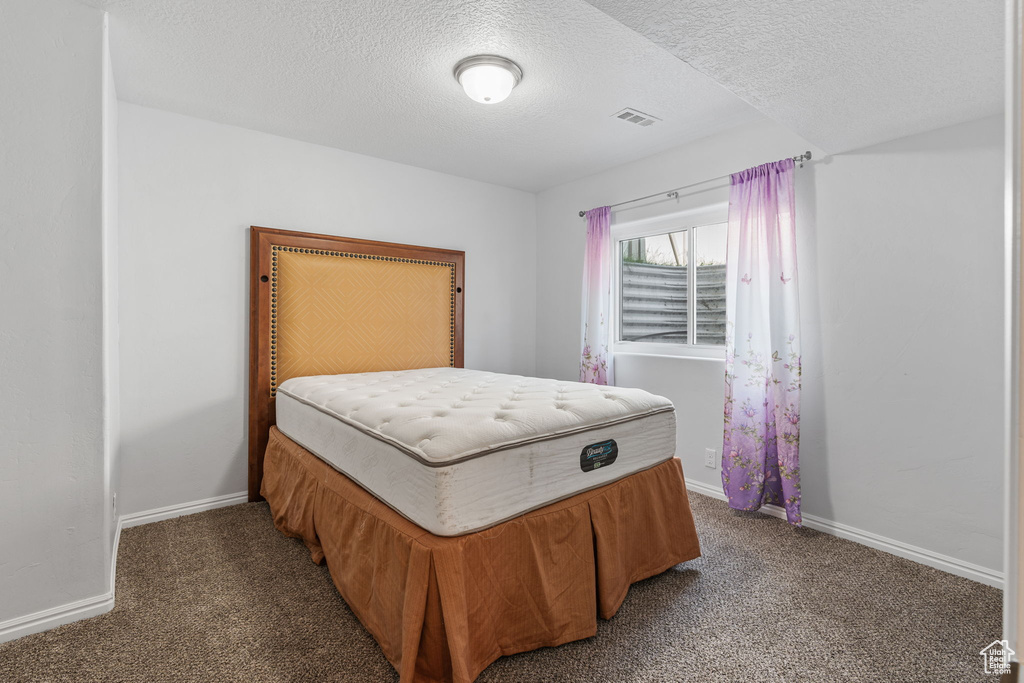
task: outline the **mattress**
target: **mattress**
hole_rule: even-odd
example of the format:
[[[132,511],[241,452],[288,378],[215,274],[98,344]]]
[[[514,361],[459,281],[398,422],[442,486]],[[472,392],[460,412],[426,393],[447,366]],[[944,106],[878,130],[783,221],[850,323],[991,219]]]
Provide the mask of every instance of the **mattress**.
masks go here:
[[[417,525],[438,536],[454,536],[478,531],[545,505],[612,482],[670,459],[675,451],[675,414],[671,401],[638,389],[611,387],[452,368],[431,369],[292,378],[280,385],[276,400],[276,422],[279,430]]]

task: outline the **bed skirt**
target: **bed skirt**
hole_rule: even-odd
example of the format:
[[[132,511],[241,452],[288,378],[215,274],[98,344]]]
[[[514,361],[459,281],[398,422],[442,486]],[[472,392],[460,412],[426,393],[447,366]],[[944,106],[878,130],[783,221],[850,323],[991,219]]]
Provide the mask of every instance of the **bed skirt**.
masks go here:
[[[594,636],[598,618],[611,619],[624,600],[630,584],[701,555],[679,460],[673,459],[600,488],[585,492],[481,531],[457,537],[438,537],[418,527],[273,427],[265,457],[262,493],[269,503],[277,529],[304,542],[316,563],[326,560],[336,588],[399,673],[402,683],[439,682],[471,683],[491,662],[503,656]]]

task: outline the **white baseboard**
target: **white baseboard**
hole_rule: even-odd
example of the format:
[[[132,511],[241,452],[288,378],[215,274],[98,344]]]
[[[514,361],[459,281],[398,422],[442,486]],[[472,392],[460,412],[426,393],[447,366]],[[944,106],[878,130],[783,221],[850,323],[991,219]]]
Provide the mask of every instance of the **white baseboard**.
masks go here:
[[[35,633],[52,629],[65,624],[103,614],[111,610],[114,605],[114,594],[117,556],[122,525],[118,518],[115,529],[112,547],[112,557],[108,588],[104,594],[61,605],[0,623],[0,643],[12,640]]]
[[[806,527],[845,539],[938,569],[959,576],[1001,589],[1005,583],[1003,573],[955,558],[937,553],[893,539],[812,515],[802,514],[803,523]],[[689,490],[721,500],[727,500],[723,491],[716,486],[694,481],[687,481],[686,485]],[[768,515],[784,519],[786,515],[784,508],[772,505],[766,505],[758,511]]]
[[[112,609],[114,602],[113,594],[109,592],[103,594],[47,609],[0,623],[0,643],[16,639],[28,635],[51,629],[62,625],[102,614]]]
[[[122,528],[127,528],[219,508],[247,502],[249,495],[245,492],[241,492],[175,505],[125,515],[121,517]]]
[[[116,567],[120,538],[122,529],[245,502],[248,498],[247,493],[243,492],[121,516],[116,523],[112,548],[112,557],[108,589],[105,593],[5,621],[0,623],[0,643],[47,630],[69,623],[106,613],[113,608],[116,582]]]

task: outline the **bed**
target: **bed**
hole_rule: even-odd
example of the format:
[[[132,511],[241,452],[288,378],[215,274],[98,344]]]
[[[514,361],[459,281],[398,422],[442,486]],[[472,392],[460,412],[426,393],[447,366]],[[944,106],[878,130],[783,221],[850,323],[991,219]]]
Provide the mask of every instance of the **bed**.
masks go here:
[[[404,681],[471,681],[497,657],[593,636],[598,616],[611,619],[625,598],[630,584],[700,555],[675,444],[675,414],[669,401],[641,391],[463,369],[464,253],[254,227],[251,231],[249,499],[267,498],[277,529],[304,542],[316,562],[326,561],[338,591],[379,644]]]

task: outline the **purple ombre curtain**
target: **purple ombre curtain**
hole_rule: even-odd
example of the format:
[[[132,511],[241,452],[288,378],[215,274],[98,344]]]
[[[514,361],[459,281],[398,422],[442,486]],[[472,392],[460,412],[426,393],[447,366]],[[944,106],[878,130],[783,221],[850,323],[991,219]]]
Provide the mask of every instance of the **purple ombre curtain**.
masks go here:
[[[725,424],[722,467],[723,486],[731,508],[753,511],[768,503],[784,506],[790,524],[802,525],[800,508],[799,429],[801,369],[796,233],[792,158],[733,173],[730,194],[726,285],[727,315],[725,403]]]
[[[582,346],[580,370],[580,382],[607,385],[613,383],[612,359],[609,350],[612,259],[613,258],[610,233],[610,208],[606,206],[586,211],[587,235],[583,280],[582,305]]]

